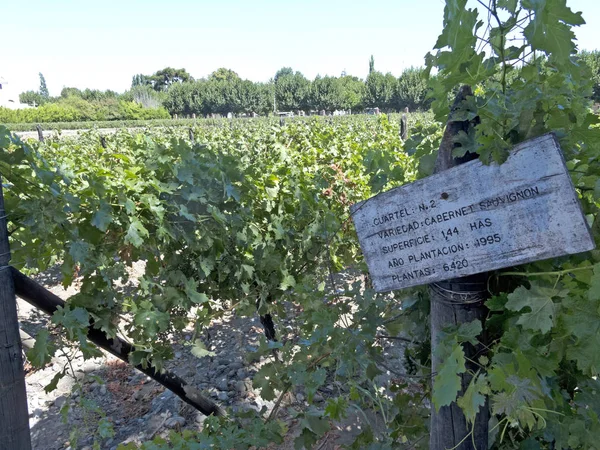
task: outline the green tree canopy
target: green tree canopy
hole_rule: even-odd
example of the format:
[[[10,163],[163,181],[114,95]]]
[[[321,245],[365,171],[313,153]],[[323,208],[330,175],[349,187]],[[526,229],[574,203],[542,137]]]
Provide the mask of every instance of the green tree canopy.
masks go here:
[[[321,110],[334,111],[332,110],[342,109],[344,101],[341,84],[338,78],[326,76],[324,77],[317,76],[311,85],[310,94],[310,103],[311,107]]]
[[[365,92],[364,103],[366,107],[376,107],[389,109],[389,108],[393,107],[393,101],[396,91],[397,79],[390,73],[384,75],[380,72],[374,71],[369,74],[365,83]]]
[[[397,109],[401,110],[407,107],[412,111],[417,110],[425,110],[429,108],[431,102],[426,98],[429,91],[427,79],[425,75],[425,69],[410,67],[402,73],[397,82],[396,91],[395,105]]]
[[[594,102],[600,102],[600,50],[589,51],[583,50],[578,55],[578,59],[588,66],[592,73],[593,91],[592,98]]]
[[[193,77],[184,69],[176,69],[168,67],[154,73],[152,76],[147,77],[149,80],[153,88],[157,91],[166,91],[169,87],[175,83],[180,83],[189,81],[193,81]]]
[[[49,91],[47,87],[45,79],[42,73],[41,72],[39,73],[40,83],[39,94],[46,99],[50,99]]]
[[[276,107],[279,111],[304,110],[310,108],[309,101],[311,85],[310,80],[306,79],[303,74],[297,71],[291,75],[286,68],[284,73],[276,75],[275,87]]]
[[[215,71],[209,76],[209,80],[218,81],[225,81],[232,82],[240,79],[239,75],[231,69],[224,68],[220,68]]]

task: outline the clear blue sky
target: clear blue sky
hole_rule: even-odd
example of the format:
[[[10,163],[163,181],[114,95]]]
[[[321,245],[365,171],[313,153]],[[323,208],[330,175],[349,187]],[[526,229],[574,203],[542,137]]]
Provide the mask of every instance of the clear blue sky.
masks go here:
[[[302,0],[235,0],[223,1],[187,0],[157,1],[153,0],[87,1],[2,0],[0,34],[0,74],[9,82],[11,90],[20,91],[39,88],[38,72],[44,73],[51,95],[58,95],[65,86],[123,91],[129,88],[132,76],[137,73],[149,74],[166,66],[186,68],[195,78],[203,77],[220,67],[231,68],[242,77],[257,81],[268,81],[280,67],[289,66],[313,79],[317,74],[339,76],[342,71],[364,78],[367,74],[369,56],[374,54],[376,70],[399,75],[405,67],[422,65],[424,55],[432,48],[441,29],[444,0]],[[567,0],[574,11],[582,11],[587,23],[576,31],[580,48],[591,49],[600,48],[600,0]]]

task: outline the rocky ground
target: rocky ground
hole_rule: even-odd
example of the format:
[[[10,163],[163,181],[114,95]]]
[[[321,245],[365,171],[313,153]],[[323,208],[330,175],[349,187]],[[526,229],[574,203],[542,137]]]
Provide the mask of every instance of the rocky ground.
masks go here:
[[[79,352],[69,351],[56,357],[50,365],[42,370],[32,371],[26,376],[33,447],[38,450],[82,449],[90,450],[96,442],[101,449],[115,450],[120,443],[134,442],[139,443],[158,435],[166,435],[170,429],[195,429],[202,426],[204,416],[153,380],[112,356],[85,361]],[[245,318],[229,315],[212,323],[207,332],[209,349],[215,352],[217,356],[198,359],[190,353],[192,332],[183,332],[175,346],[175,359],[169,364],[169,369],[225,407],[240,408],[271,409],[274,403],[261,399],[260,392],[252,389],[252,378],[260,366],[260,362],[250,363],[245,356],[258,346],[263,330],[258,318]],[[318,446],[322,449],[335,449],[349,441],[352,435],[360,432],[360,423],[366,417],[354,416],[339,424]],[[22,330],[34,337],[42,327],[48,327],[48,318],[33,307],[19,299],[19,317]],[[65,290],[61,287],[54,272],[38,277],[39,282],[64,299],[76,292],[77,284]],[[400,367],[402,348],[395,342],[386,351],[387,367]],[[60,379],[57,389],[48,393],[44,389],[66,364],[74,375]],[[304,393],[297,391],[287,396],[286,401],[300,407],[305,403]],[[294,333],[293,323],[276,323],[279,332]],[[114,436],[103,436],[102,418],[112,425]],[[290,440],[278,448],[293,449],[294,424],[290,422]],[[317,402],[324,402],[328,393],[328,386],[314,397]],[[369,421],[378,422],[377,414],[370,414]],[[390,376],[389,372],[379,381],[385,383]]]

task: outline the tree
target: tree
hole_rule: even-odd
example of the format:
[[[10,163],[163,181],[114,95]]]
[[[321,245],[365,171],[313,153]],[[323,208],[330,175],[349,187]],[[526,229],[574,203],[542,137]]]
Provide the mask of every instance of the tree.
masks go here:
[[[343,104],[343,97],[341,85],[338,78],[326,76],[324,77],[317,76],[311,85],[310,92],[310,97],[309,101],[311,108],[315,108],[319,110],[324,110],[331,111],[341,109]]]
[[[50,95],[49,94],[48,88],[47,88],[45,79],[42,73],[41,72],[39,73],[40,83],[39,93],[44,99],[49,99]]]
[[[374,67],[374,58],[372,54],[369,61],[369,74],[370,74],[375,70]]]
[[[285,68],[283,73],[276,75],[275,88],[276,106],[279,111],[302,110],[310,108],[309,101],[311,82],[307,79],[298,71],[292,74]]]
[[[340,77],[339,81],[342,99],[342,109],[347,110],[359,110],[363,108],[363,101],[365,89],[365,83],[357,77],[347,75]]]
[[[39,92],[33,91],[27,91],[19,94],[19,99],[20,103],[29,105],[30,106],[38,106],[48,102],[48,99],[40,94]]]
[[[401,110],[407,107],[411,110],[425,110],[429,108],[431,102],[426,98],[429,90],[424,68],[417,68],[411,67],[403,71],[398,79],[395,98],[394,101],[396,109]]]
[[[600,50],[589,51],[583,50],[578,55],[578,59],[584,63],[590,70],[592,74],[593,90],[592,96],[592,100],[597,103],[600,102]]]
[[[209,76],[209,80],[218,81],[231,81],[240,80],[239,74],[230,69],[224,68],[220,68],[215,71]]]
[[[166,91],[169,87],[175,83],[182,83],[188,81],[193,81],[193,77],[184,69],[175,69],[168,67],[158,71],[148,78],[153,88],[157,91]]]
[[[141,74],[137,74],[133,76],[132,81],[131,87],[139,86],[152,85],[152,82],[148,76]]]
[[[383,75],[381,72],[373,71],[368,76],[365,83],[365,93],[364,102],[366,107],[376,107],[389,109],[393,107],[393,99],[395,94],[397,82],[396,78],[390,73]]]
[[[70,96],[75,96],[83,98],[83,94],[81,90],[77,88],[71,87],[64,87],[61,91],[60,97],[62,98],[66,98]]]
[[[283,67],[277,71],[274,77],[274,81],[277,82],[280,77],[287,76],[291,76],[295,73],[291,67]]]

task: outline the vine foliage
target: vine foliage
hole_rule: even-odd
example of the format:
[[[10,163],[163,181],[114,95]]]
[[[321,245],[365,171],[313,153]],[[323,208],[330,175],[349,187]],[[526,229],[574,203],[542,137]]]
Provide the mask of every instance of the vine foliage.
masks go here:
[[[480,368],[464,395],[459,398],[454,375],[465,371],[465,358],[455,333],[446,339],[447,360],[443,369],[449,375],[436,378],[432,400],[437,408],[456,400],[470,422],[489,396],[492,415],[490,430],[498,448],[596,448],[600,431],[597,375],[600,370],[599,352],[592,350],[600,344],[600,270],[598,251],[534,263],[493,275],[494,296],[486,303],[490,311],[484,326],[492,338],[488,353],[475,362]],[[455,156],[461,156],[467,151],[478,153],[485,163],[503,163],[511,147],[527,139],[552,131],[559,139],[568,168],[596,242],[600,238],[598,215],[600,196],[600,119],[591,112],[592,82],[588,67],[578,62],[573,27],[584,23],[581,13],[574,13],[563,0],[500,0],[478,1],[477,8],[467,8],[467,0],[447,0],[444,14],[444,29],[435,46],[437,52],[426,57],[429,70],[438,69],[433,81],[435,101],[432,106],[439,121],[448,115],[447,95],[463,83],[472,86],[475,94],[462,104],[457,115],[465,121],[479,116],[481,123],[468,133],[462,132],[456,139],[462,145],[455,150]],[[473,324],[462,340],[476,338],[482,324]]]
[[[81,289],[53,319],[89,358],[99,354],[84,338],[89,323],[111,336],[124,332],[135,346],[132,362],[162,367],[173,355],[171,336],[192,323],[196,331],[193,355],[210,357],[201,336],[203,328],[230,311],[240,314],[271,313],[277,324],[293,304],[296,310],[294,331],[276,342],[264,340],[250,358],[263,360],[253,384],[264,399],[276,402],[274,411],[250,411],[207,419],[201,432],[172,433],[169,443],[160,437],[143,445],[143,449],[264,447],[285,438],[291,430],[278,414],[284,394],[303,388],[308,404],[285,412],[296,423],[295,448],[310,448],[345,417],[359,416],[365,420],[351,448],[425,448],[429,410],[456,401],[470,421],[490,398],[492,448],[596,448],[600,430],[600,352],[600,253],[596,251],[536,263],[493,274],[487,320],[446,329],[440,350],[446,359],[439,374],[430,373],[427,293],[422,287],[384,295],[375,293],[363,275],[358,243],[349,221],[348,205],[431,172],[451,94],[463,83],[473,87],[474,95],[462,104],[455,119],[481,119],[471,134],[461,133],[457,153],[476,152],[485,163],[502,163],[513,145],[551,131],[556,134],[596,242],[600,241],[600,160],[600,120],[590,111],[591,78],[586,67],[578,63],[572,27],[583,23],[581,15],[570,10],[563,0],[492,0],[467,8],[467,0],[446,0],[443,33],[426,59],[433,89],[433,107],[438,123],[420,117],[408,142],[399,140],[398,125],[386,117],[300,120],[280,125],[267,120],[234,127],[194,127],[192,142],[186,129],[121,131],[100,141],[98,133],[88,132],[75,139],[51,139],[43,143],[25,143],[0,126],[0,168],[4,184],[14,266],[36,272],[60,263],[65,286],[77,281]],[[476,344],[484,328],[492,338],[468,389],[459,397],[458,375],[466,370],[463,343]],[[402,371],[386,366],[383,342],[390,338],[403,338],[405,366]],[[123,295],[117,280],[128,281],[132,264],[145,261],[144,273],[134,294]],[[29,359],[42,366],[57,349],[42,332]],[[351,266],[354,272],[346,283],[333,275]],[[325,403],[316,402],[318,392],[328,392]]]

